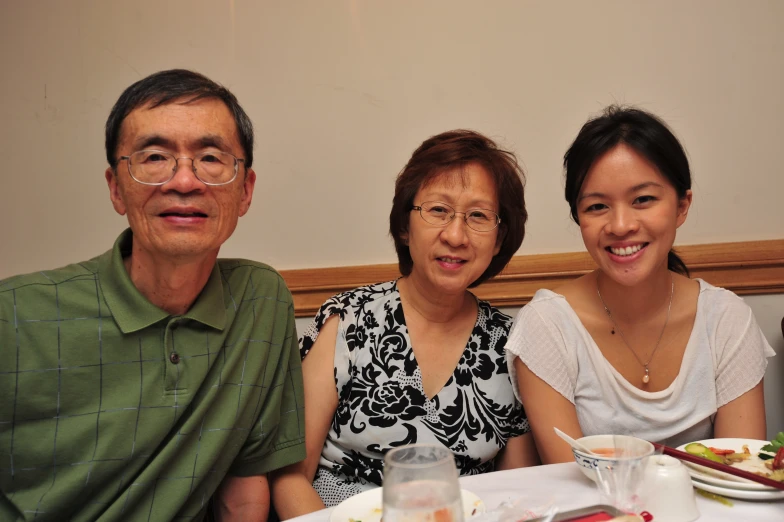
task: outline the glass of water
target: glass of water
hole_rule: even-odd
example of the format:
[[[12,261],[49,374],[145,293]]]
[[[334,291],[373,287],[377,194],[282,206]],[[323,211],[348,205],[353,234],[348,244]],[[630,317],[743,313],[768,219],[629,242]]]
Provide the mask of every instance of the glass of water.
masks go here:
[[[383,522],[463,522],[463,509],[458,477],[452,452],[444,446],[423,444],[415,444],[397,448],[388,452],[384,459],[383,502]]]

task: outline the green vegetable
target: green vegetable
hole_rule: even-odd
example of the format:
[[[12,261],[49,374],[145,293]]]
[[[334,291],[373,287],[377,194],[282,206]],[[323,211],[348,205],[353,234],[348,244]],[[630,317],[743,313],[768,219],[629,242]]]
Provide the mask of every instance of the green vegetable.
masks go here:
[[[691,443],[686,445],[685,449],[688,453],[702,457],[715,462],[722,463],[726,461],[717,455],[707,447],[700,443]]]
[[[733,503],[725,497],[699,489],[698,487],[695,487],[696,493],[706,498],[710,499],[715,500],[727,506],[732,507]]]
[[[775,438],[771,440],[771,443],[764,446],[759,450],[761,451],[769,452],[774,454],[777,453],[778,449],[784,446],[784,432],[779,432]],[[769,458],[773,458],[772,456]],[[762,457],[762,455],[759,456]]]

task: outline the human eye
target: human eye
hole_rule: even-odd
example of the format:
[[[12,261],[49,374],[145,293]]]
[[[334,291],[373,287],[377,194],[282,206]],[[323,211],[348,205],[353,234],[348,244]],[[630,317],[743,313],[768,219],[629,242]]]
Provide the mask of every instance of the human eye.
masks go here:
[[[474,221],[481,222],[489,222],[494,220],[493,214],[489,211],[481,209],[470,209],[467,214],[469,218]]]
[[[427,204],[425,207],[426,212],[434,216],[447,216],[450,214],[450,210],[447,206],[435,203],[436,204]]]
[[[140,151],[135,154],[135,158],[137,163],[141,163],[149,165],[153,165],[164,164],[168,162],[170,156],[164,152],[151,150],[146,150],[144,151]]]
[[[636,198],[635,197],[634,204],[637,205],[644,205],[655,201],[658,199],[654,196],[650,195],[643,195]]]
[[[225,163],[225,160],[223,158],[224,155],[221,153],[208,152],[202,154],[199,158],[202,162],[207,163]]]
[[[589,213],[594,212],[598,212],[608,207],[602,203],[594,203],[585,207],[583,211]]]

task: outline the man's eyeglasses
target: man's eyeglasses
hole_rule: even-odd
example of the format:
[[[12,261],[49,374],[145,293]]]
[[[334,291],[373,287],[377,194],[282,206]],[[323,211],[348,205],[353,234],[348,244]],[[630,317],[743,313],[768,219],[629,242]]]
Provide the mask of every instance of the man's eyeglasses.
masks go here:
[[[191,160],[194,174],[204,184],[214,186],[224,185],[233,182],[237,175],[239,163],[245,161],[225,152],[212,151],[200,154],[192,158],[184,157],[177,158],[171,153],[155,150],[140,150],[128,156],[121,156],[118,161],[127,160],[129,173],[134,180],[142,184],[160,186],[174,178],[180,158]]]
[[[500,224],[501,220],[498,214],[490,210],[477,208],[469,209],[464,212],[458,212],[453,208],[445,203],[437,202],[425,202],[418,206],[413,206],[411,210],[418,210],[423,220],[431,225],[440,226],[445,226],[451,222],[457,214],[462,214],[467,225],[470,229],[480,232],[488,232],[493,230]]]

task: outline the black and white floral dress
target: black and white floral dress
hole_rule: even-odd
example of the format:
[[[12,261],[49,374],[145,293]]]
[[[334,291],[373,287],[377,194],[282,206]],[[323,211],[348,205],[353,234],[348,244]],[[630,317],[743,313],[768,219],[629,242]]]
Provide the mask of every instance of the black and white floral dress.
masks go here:
[[[382,484],[383,454],[397,446],[414,443],[442,444],[454,453],[457,467],[461,476],[493,471],[493,459],[510,438],[524,434],[530,429],[521,404],[515,399],[504,353],[512,319],[484,301],[478,301],[478,317],[466,348],[453,374],[436,396],[428,400],[423,389],[421,374],[412,350],[396,280],[359,288],[333,297],[323,305],[301,340],[301,357],[306,357],[325,322],[334,314],[340,317],[335,350],[334,372],[339,401],[321,456],[314,487],[328,507],[356,494]]]

